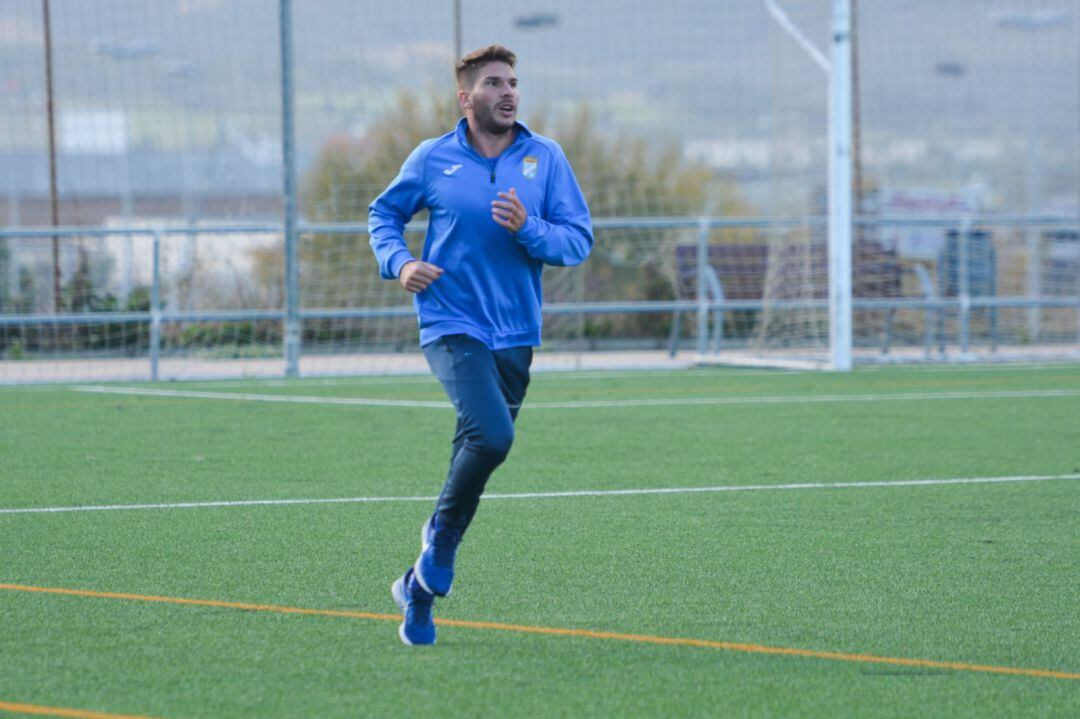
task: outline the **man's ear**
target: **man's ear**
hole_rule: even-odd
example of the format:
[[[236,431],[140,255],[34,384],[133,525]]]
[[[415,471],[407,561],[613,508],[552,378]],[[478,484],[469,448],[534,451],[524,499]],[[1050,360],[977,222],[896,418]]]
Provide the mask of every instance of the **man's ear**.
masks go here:
[[[459,90],[458,93],[459,104],[462,109],[463,110],[471,108],[471,101],[469,95],[469,93],[464,90]]]

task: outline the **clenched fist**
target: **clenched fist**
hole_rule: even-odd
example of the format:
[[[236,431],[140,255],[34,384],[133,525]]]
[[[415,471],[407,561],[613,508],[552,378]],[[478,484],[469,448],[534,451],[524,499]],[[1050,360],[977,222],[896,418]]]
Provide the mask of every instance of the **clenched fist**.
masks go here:
[[[415,293],[422,292],[442,275],[445,270],[433,264],[414,260],[403,265],[399,274],[399,280],[402,286],[410,292]]]

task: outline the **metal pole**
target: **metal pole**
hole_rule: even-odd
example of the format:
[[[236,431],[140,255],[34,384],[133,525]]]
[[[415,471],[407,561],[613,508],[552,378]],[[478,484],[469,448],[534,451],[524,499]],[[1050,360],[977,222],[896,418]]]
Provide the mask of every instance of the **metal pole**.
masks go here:
[[[463,55],[462,22],[462,0],[454,0],[454,31],[455,53],[455,64]]]
[[[708,260],[708,244],[710,225],[708,217],[702,217],[698,232],[697,255],[697,301],[698,305],[697,314],[697,352],[699,356],[704,355],[707,348],[709,307],[705,276]]]
[[[969,349],[970,335],[970,313],[971,305],[969,272],[970,268],[970,254],[969,239],[971,234],[972,224],[971,219],[965,219],[961,224],[958,240],[958,261],[957,276],[958,286],[957,291],[959,302],[959,330],[960,350],[962,354],[967,353]]]
[[[830,363],[833,370],[846,371],[851,370],[852,326],[852,110],[851,0],[833,0],[829,124],[829,224],[828,228]]]
[[[44,35],[46,90],[46,102],[48,137],[51,225],[54,227],[59,226],[59,214],[54,106],[54,94],[50,6],[50,0],[42,0]],[[54,299],[54,311],[58,313],[62,311],[62,287],[60,265],[59,236],[52,236],[52,248]]]
[[[1039,185],[1040,163],[1037,131],[1035,127],[1034,108],[1030,106],[1027,111],[1028,121],[1027,135],[1028,155],[1027,182],[1027,206],[1029,214],[1035,214],[1039,208]],[[1042,263],[1039,228],[1028,226],[1025,230],[1025,242],[1027,258],[1026,278],[1027,294],[1029,299],[1036,300],[1042,297]],[[1041,320],[1041,307],[1034,305],[1027,309],[1027,324],[1030,343],[1036,344],[1039,340]],[[1035,88],[1035,83],[1031,83],[1030,87]],[[1033,98],[1030,104],[1034,105]]]
[[[298,377],[301,336],[299,310],[299,280],[295,143],[291,4],[291,0],[280,0],[280,40],[282,96],[282,130],[284,185],[284,217],[285,271],[285,315],[284,330],[285,374],[289,377]]]
[[[579,372],[583,367],[583,355],[586,348],[585,331],[587,318],[584,312],[577,313],[575,330],[576,338],[576,348],[574,369]],[[588,263],[577,269],[575,277],[575,289],[576,301],[583,304],[585,300],[586,286],[586,275]]]
[[[151,381],[159,381],[159,368],[161,341],[161,307],[160,288],[161,284],[160,277],[160,253],[161,235],[160,230],[154,228],[152,242],[152,270],[151,303],[150,311],[151,315],[150,338],[150,367]]]
[[[855,214],[860,216],[864,215],[863,196],[864,192],[861,153],[861,121],[858,34],[858,0],[851,0],[851,76],[852,98],[852,155],[853,177],[852,185],[854,196],[853,205]],[[858,239],[865,237],[864,226],[860,226]]]

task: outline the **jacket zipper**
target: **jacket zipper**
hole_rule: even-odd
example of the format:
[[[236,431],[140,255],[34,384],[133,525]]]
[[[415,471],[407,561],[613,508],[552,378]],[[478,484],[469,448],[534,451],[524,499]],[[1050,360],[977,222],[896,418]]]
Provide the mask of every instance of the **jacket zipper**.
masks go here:
[[[489,169],[490,184],[495,184],[496,178],[496,169],[498,161],[497,157],[494,165],[489,165],[486,158],[479,154],[475,149],[470,146],[467,146],[467,151]]]
[[[496,184],[496,171],[499,160],[506,151],[505,151],[497,157],[494,165],[488,166],[487,159],[478,153],[475,149],[470,146],[467,146],[468,151],[476,158],[480,160],[484,165],[489,167],[489,180],[490,184]],[[515,140],[516,141],[509,146],[512,147],[520,140]],[[507,148],[508,151],[511,148]]]
[[[495,184],[496,180],[496,170],[498,162],[502,155],[501,154],[496,160],[495,165],[490,167],[489,176],[490,180],[490,184]],[[475,157],[481,160],[486,165],[486,159],[470,145],[466,145],[468,151]],[[522,140],[520,135],[519,135],[507,150],[508,150]]]

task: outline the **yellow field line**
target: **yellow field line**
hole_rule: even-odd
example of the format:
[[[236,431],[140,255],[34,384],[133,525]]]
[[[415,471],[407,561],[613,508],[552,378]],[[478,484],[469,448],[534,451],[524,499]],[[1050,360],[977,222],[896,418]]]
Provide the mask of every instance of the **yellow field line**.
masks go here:
[[[41,587],[0,583],[0,590],[31,592],[97,598],[120,599],[136,601],[235,609],[280,613],[339,617],[363,619],[401,621],[401,615],[348,611],[311,609],[202,599],[195,599],[136,594],[60,588]]]
[[[73,719],[150,719],[150,717],[131,715],[126,715],[75,709],[43,706],[19,703],[0,702],[0,712],[10,712],[28,715],[72,718]]]
[[[738,652],[789,656],[851,662],[889,665],[1072,680],[1080,680],[1080,673],[1062,671],[871,655],[698,639],[631,634],[590,630],[522,625],[470,620],[436,619],[437,625],[487,630],[675,646],[706,648]],[[282,606],[98,591],[21,585],[0,583],[0,590],[161,603],[238,609],[251,611],[389,621],[401,621],[401,615],[338,610],[308,609]]]

